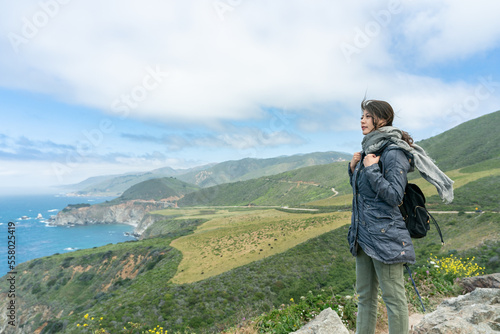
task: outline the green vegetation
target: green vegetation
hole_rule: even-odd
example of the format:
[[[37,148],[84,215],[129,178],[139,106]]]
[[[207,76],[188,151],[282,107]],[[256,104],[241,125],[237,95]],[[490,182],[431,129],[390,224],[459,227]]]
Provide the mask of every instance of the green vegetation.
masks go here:
[[[108,299],[113,299],[119,291],[127,288],[137,276],[142,276],[154,270],[161,276],[174,274],[181,257],[181,253],[168,246],[169,240],[156,238],[137,242],[129,242],[105,246],[94,249],[79,250],[68,254],[58,255],[37,259],[21,264],[17,268],[21,274],[17,283],[18,295],[23,297],[17,300],[20,305],[19,316],[29,316],[28,310],[36,305],[45,305],[63,315],[67,315],[71,312],[81,313],[85,310]],[[53,318],[51,326],[46,327],[45,332],[50,333],[49,328],[60,328],[63,324],[57,325]],[[25,320],[40,322],[40,316],[35,314]],[[1,284],[2,291],[6,285]]]
[[[193,192],[199,189],[198,187],[184,182],[171,177],[164,177],[166,178],[152,179],[138,183],[128,189],[119,197],[111,201],[107,201],[104,205],[112,205],[131,200],[159,200],[169,198],[179,198],[186,194]]]
[[[202,205],[206,206],[237,205],[264,205],[293,206],[332,197],[337,193],[346,194],[351,191],[347,175],[346,162],[338,162],[333,164],[307,167],[275,175],[247,181],[242,181],[206,188],[187,195],[178,202],[179,206],[185,207]]]
[[[310,291],[298,300],[291,298],[287,305],[283,304],[277,309],[271,311],[256,318],[256,326],[259,333],[266,333],[287,334],[298,329],[311,320],[325,309],[330,307],[337,313],[346,327],[350,329],[355,329],[357,309],[357,297],[349,295],[336,295],[329,289],[322,289],[316,294]]]
[[[173,271],[163,269],[167,262],[160,262],[151,270],[138,274],[136,278],[117,288],[112,295],[105,294],[98,302],[88,303],[86,307],[78,307],[72,315],[68,315],[69,309],[65,309],[64,316],[55,322],[66,324],[65,333],[78,333],[76,325],[86,313],[96,317],[103,317],[102,326],[114,334],[129,322],[146,324],[151,328],[159,325],[175,332],[188,328],[197,333],[207,330],[214,331],[230,325],[236,319],[255,316],[287,302],[291,298],[297,299],[311,290],[332,286],[335,294],[351,293],[354,280],[354,259],[347,251],[345,243],[346,226],[334,231],[322,235],[287,251],[249,264],[201,281],[178,285],[167,282],[173,275]],[[82,294],[91,301],[101,294],[92,295],[89,289]],[[172,267],[178,260],[168,260],[168,266]],[[168,253],[178,253],[173,250]]]
[[[310,291],[298,300],[291,298],[287,304],[257,317],[246,326],[253,327],[258,333],[268,333],[285,334],[295,331],[311,320],[323,310],[329,307],[336,311],[345,326],[354,331],[357,315],[357,295],[336,295],[327,289],[322,289],[314,293]],[[443,257],[432,256],[426,260],[425,264],[414,268],[412,275],[426,308],[433,310],[440,301],[445,297],[455,296],[462,293],[462,289],[457,283],[459,278],[481,275],[484,269],[475,263],[475,258],[461,258],[451,255]],[[405,284],[405,288],[412,310],[421,310],[421,305],[409,277]],[[379,294],[379,314],[385,313],[385,307]]]
[[[85,207],[90,207],[91,205],[87,203],[81,203],[79,204],[68,204],[62,211],[62,212],[66,212],[75,209],[77,209]]]
[[[177,216],[170,216],[156,222],[147,228],[141,236],[142,239],[146,239],[158,236],[162,236],[175,237],[189,234],[193,232],[197,227],[208,220],[200,218],[190,219],[183,219]],[[162,216],[160,215],[154,215],[157,216]]]
[[[200,280],[284,251],[312,238],[347,224],[351,215],[347,212],[321,214],[301,213],[286,213],[273,210],[254,210],[230,215],[220,214],[198,228],[196,233],[175,240],[170,244],[184,254],[176,276],[171,280],[176,283],[187,283]]]
[[[500,122],[500,110],[480,117],[476,119],[461,124],[450,130],[428,139],[418,142],[436,162],[440,168],[446,171],[468,166],[494,158],[500,157],[500,133],[496,127]]]
[[[431,257],[427,258],[425,263],[419,266],[414,266],[412,272],[412,276],[422,299],[422,302],[427,309],[434,310],[441,301],[443,297],[455,296],[463,293],[463,288],[457,284],[460,278],[482,275],[485,268],[480,266],[475,262],[475,258],[466,258],[458,257],[453,254],[438,257],[431,254]],[[406,290],[409,301],[414,309],[422,311],[420,301],[417,296],[413,286],[410,282],[406,282]]]
[[[454,193],[455,197],[453,203],[446,205],[442,204],[440,198],[436,195],[428,198],[428,201],[431,205],[432,209],[456,210],[475,211],[477,209],[481,210],[500,211],[500,175],[495,175],[493,176],[487,176],[468,183],[456,189]]]
[[[500,165],[500,157],[496,157],[498,158],[489,159],[467,167],[461,168],[460,171],[462,173],[473,173],[477,172],[488,171],[496,169],[498,169]]]

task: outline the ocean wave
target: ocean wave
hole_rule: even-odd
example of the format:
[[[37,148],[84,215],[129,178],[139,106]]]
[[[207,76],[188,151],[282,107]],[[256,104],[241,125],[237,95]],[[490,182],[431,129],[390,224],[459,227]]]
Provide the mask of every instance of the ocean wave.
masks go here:
[[[79,248],[67,247],[69,248],[64,248],[65,251],[73,251],[78,249]]]
[[[60,210],[58,209],[49,209],[51,210],[47,210],[47,212],[56,212]]]

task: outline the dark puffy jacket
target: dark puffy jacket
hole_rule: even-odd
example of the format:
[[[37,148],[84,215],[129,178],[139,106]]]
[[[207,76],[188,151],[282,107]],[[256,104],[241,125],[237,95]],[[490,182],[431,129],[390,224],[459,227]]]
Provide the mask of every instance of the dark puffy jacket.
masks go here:
[[[415,263],[415,254],[411,238],[407,230],[398,206],[402,201],[407,180],[407,174],[411,169],[411,155],[409,156],[395,145],[390,145],[382,153],[380,157],[384,175],[382,173],[378,163],[365,168],[363,164],[364,153],[361,160],[356,166],[353,174],[349,168],[350,181],[353,190],[352,216],[348,236],[351,253],[356,256],[359,245],[367,255],[386,264],[397,263]]]

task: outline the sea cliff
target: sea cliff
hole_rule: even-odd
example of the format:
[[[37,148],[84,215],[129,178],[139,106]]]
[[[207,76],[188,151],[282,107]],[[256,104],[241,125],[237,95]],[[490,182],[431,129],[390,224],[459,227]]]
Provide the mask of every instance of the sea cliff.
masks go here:
[[[58,213],[48,224],[58,226],[69,226],[95,224],[127,224],[136,227],[134,233],[141,234],[153,220],[145,218],[150,211],[165,209],[169,207],[174,207],[175,203],[168,201],[148,201],[133,200],[111,205],[106,203],[83,207],[68,207]]]

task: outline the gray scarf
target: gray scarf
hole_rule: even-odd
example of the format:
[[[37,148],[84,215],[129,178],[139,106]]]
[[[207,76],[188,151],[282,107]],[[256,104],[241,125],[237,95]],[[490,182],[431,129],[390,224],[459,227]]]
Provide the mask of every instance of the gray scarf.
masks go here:
[[[453,192],[453,181],[435,165],[433,161],[420,146],[414,144],[411,146],[402,139],[402,131],[394,127],[388,126],[384,126],[368,134],[363,138],[362,145],[363,151],[367,154],[373,153],[378,151],[389,141],[395,144],[400,148],[412,154],[414,158],[415,167],[418,169],[423,178],[435,186],[442,200],[447,203],[451,203],[454,197]]]

